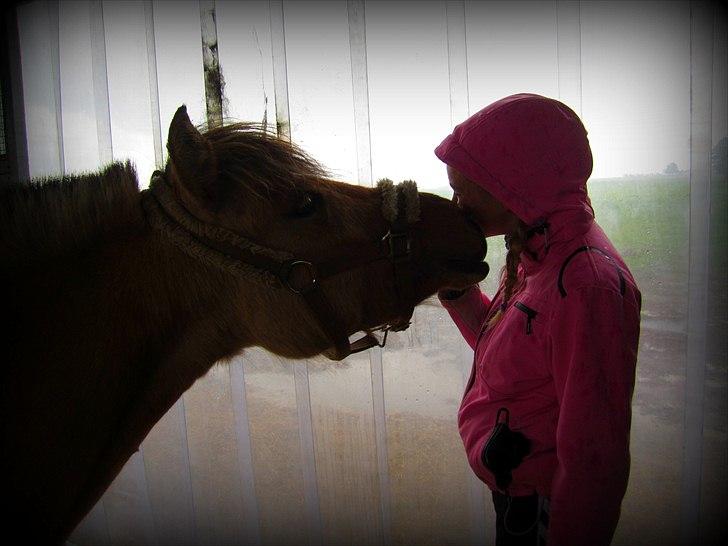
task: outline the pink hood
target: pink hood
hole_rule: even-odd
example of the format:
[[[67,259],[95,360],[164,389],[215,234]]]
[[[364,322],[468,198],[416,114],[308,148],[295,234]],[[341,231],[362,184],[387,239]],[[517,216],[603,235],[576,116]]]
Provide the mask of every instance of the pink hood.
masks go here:
[[[459,125],[435,150],[437,157],[483,187],[528,225],[533,225],[548,218],[553,212],[569,209],[587,209],[593,215],[586,191],[586,182],[592,171],[592,156],[585,128],[575,113],[561,102],[534,94],[517,94],[502,99],[486,107]]]

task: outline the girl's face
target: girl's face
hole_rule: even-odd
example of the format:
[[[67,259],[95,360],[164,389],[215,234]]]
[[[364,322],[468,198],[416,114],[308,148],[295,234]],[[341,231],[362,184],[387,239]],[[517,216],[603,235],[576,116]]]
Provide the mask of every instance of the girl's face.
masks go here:
[[[488,192],[480,186],[467,178],[457,170],[448,165],[447,170],[450,185],[453,190],[453,202],[464,212],[474,219],[482,229],[486,237],[513,233],[517,230],[519,221],[516,215],[509,210]]]

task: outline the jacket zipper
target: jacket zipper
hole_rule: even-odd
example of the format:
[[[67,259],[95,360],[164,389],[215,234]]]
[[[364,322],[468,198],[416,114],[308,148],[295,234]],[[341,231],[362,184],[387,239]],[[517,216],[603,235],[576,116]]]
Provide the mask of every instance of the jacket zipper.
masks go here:
[[[532,332],[532,328],[531,321],[537,316],[538,312],[530,308],[521,302],[518,301],[514,303],[514,307],[525,313],[527,316],[526,331],[526,335],[530,335]]]
[[[486,319],[480,327],[477,338],[476,339],[475,348],[473,352],[473,362],[470,377],[463,395],[463,399],[467,395],[472,386],[473,386],[478,365],[477,358],[477,349],[480,344],[481,339],[488,333],[487,325],[488,321]],[[495,301],[499,294],[497,291],[492,301]],[[490,317],[490,312],[487,315],[488,320]]]

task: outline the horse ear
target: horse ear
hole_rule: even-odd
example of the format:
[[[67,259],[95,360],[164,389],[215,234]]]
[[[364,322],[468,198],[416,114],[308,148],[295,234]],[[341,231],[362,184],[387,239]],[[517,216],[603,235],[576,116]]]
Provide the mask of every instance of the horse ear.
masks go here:
[[[167,146],[174,183],[177,184],[183,199],[189,194],[201,205],[206,208],[218,208],[216,187],[217,171],[217,160],[210,142],[193,126],[187,113],[186,106],[182,104],[174,115],[170,125]]]

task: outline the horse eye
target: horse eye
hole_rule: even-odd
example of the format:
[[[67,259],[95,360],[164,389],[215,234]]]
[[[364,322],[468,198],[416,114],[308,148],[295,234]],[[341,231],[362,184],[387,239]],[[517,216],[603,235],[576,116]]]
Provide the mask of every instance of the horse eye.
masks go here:
[[[299,200],[294,209],[291,213],[290,216],[298,218],[304,218],[312,215],[317,210],[318,195],[310,193],[305,193]]]

